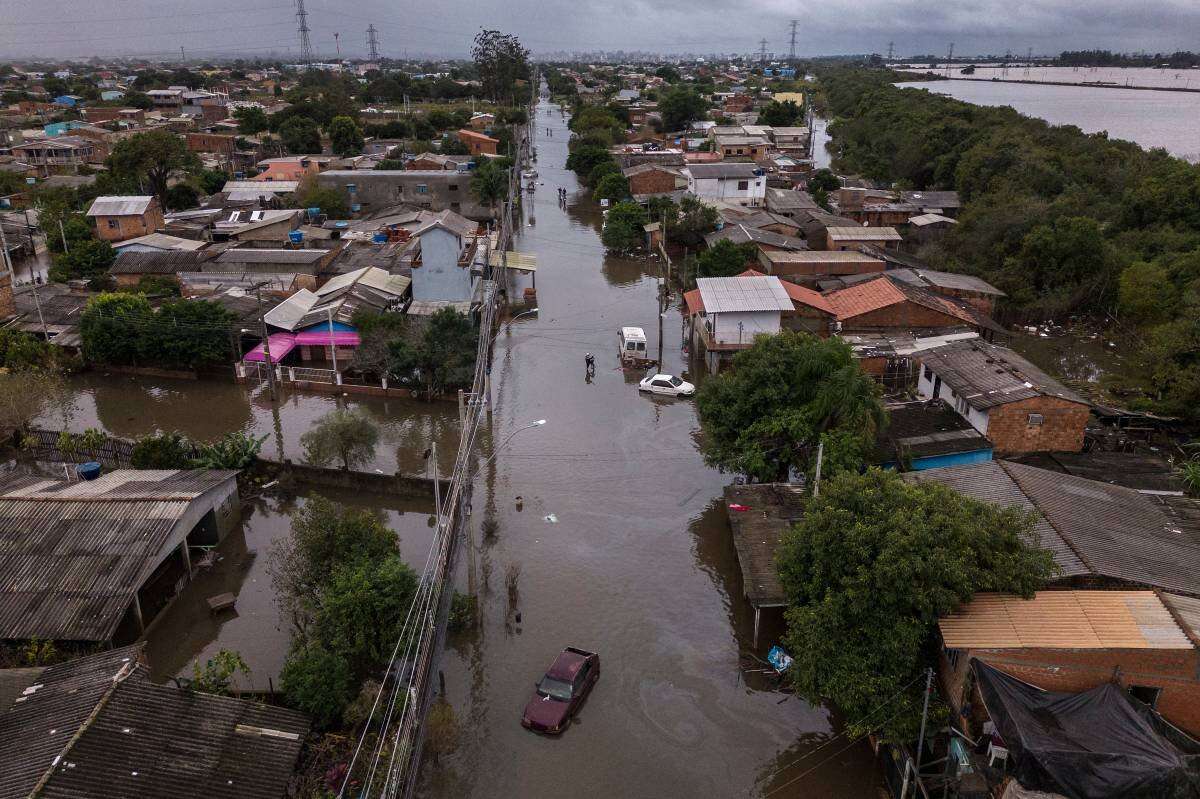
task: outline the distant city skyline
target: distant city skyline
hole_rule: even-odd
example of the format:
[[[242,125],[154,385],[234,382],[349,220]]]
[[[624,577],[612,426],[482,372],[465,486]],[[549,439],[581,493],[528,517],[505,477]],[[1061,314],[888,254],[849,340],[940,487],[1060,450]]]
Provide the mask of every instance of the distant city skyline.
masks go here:
[[[973,55],[1034,52],[1048,55],[1075,49],[1164,52],[1197,48],[1195,34],[1200,28],[1200,4],[1191,0],[1166,0],[1151,7],[1114,0],[1097,0],[1086,5],[1062,0],[971,0],[942,7],[915,0],[830,0],[797,2],[755,0],[733,7],[708,0],[625,1],[604,5],[582,5],[572,0],[448,0],[435,6],[405,8],[384,0],[305,0],[314,53],[321,58],[335,58],[335,31],[344,57],[366,56],[366,27],[376,25],[381,54],[392,58],[421,56],[466,57],[475,31],[484,26],[517,34],[535,54],[617,51],[670,54],[757,53],[765,37],[767,52],[786,57],[789,47],[788,19],[798,18],[797,56],[884,53],[892,41],[897,57],[928,53],[945,54],[953,41],[956,53]],[[299,57],[294,0],[215,0],[207,10],[181,0],[0,0],[0,59],[45,60],[124,56],[158,58],[194,57]]]

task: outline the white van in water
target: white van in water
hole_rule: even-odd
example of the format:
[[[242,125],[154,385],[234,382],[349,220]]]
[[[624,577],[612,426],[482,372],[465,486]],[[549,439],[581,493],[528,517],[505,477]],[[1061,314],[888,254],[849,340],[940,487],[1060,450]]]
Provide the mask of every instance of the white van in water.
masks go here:
[[[639,366],[654,362],[648,356],[646,337],[643,329],[639,327],[622,327],[618,333],[619,349],[619,358],[623,366]]]

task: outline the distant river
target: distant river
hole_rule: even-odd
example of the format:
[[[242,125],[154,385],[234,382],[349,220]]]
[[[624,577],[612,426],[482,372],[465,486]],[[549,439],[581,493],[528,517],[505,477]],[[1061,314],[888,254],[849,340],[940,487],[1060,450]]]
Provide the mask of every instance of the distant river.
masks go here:
[[[1055,125],[1072,124],[1089,133],[1107,131],[1111,138],[1129,140],[1147,148],[1162,147],[1172,154],[1193,162],[1200,162],[1200,94],[1087,87],[1001,83],[951,80],[898,84],[905,87],[922,88],[974,104],[992,106],[1010,106],[1022,114],[1043,119]]]

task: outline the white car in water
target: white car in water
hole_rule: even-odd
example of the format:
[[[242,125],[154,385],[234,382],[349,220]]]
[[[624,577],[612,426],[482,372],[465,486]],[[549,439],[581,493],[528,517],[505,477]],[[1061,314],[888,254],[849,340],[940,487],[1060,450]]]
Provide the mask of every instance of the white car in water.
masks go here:
[[[659,373],[644,378],[639,384],[639,390],[666,396],[691,396],[695,394],[695,386],[675,376]]]

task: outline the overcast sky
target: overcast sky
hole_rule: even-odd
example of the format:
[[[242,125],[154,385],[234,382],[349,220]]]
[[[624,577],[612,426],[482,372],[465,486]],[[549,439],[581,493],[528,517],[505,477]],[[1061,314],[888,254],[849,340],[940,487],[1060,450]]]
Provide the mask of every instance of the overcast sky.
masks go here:
[[[947,4],[920,0],[741,0],[613,0],[601,4],[570,0],[447,0],[426,4],[379,0],[305,0],[315,53],[332,57],[338,31],[343,55],[364,55],[367,24],[375,23],[383,55],[466,55],[474,32],[482,25],[516,33],[534,53],[615,49],[697,53],[758,51],[760,38],[767,38],[767,50],[784,56],[788,50],[788,19],[798,17],[797,54],[802,55],[884,52],[893,40],[898,56],[927,52],[944,53],[952,41],[958,54],[1023,53],[1031,46],[1037,54],[1089,48],[1151,52],[1196,49],[1200,40],[1200,0],[956,0]],[[188,55],[259,56],[298,54],[294,0],[210,0],[202,4],[180,0],[0,0],[0,58],[55,58],[117,55],[170,56],[184,47]]]

